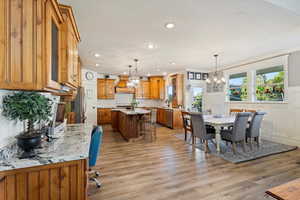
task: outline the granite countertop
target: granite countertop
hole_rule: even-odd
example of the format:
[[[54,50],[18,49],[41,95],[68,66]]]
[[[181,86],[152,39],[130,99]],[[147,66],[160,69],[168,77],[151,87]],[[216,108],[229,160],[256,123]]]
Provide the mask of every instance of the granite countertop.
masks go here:
[[[127,115],[134,115],[143,114],[147,114],[151,112],[151,111],[139,108],[137,108],[133,111],[134,110],[122,109],[114,109],[111,111],[118,111],[122,112]]]
[[[37,154],[36,158],[26,159],[19,159],[17,154],[9,159],[0,161],[0,171],[3,171],[17,169],[44,165],[69,161],[85,159],[89,157],[89,147],[90,143],[91,133],[93,126],[86,124],[75,124],[73,125],[68,125],[65,132],[60,136],[57,139],[53,139],[53,141],[49,142],[44,141],[42,144],[42,148],[36,150]]]

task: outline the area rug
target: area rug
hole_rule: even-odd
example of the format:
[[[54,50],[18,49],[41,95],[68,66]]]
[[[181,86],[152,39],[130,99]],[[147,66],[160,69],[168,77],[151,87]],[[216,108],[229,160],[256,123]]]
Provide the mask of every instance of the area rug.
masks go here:
[[[266,140],[262,140],[259,149],[256,144],[257,143],[253,143],[253,147],[252,151],[247,143],[246,146],[246,152],[243,152],[242,145],[238,144],[237,145],[237,152],[235,155],[232,151],[231,144],[227,145],[222,140],[221,145],[221,151],[219,154],[216,150],[216,146],[213,142],[209,142],[209,148],[210,152],[209,153],[222,158],[227,161],[234,163],[239,163],[249,161],[268,156],[272,155],[286,152],[291,151],[297,149],[297,147],[295,146],[291,146],[273,142]],[[205,147],[204,144],[200,143],[198,139],[195,145],[194,143],[195,147],[204,151]],[[179,139],[184,141],[184,134],[175,134],[175,136]],[[188,137],[186,143],[192,145],[191,137]]]

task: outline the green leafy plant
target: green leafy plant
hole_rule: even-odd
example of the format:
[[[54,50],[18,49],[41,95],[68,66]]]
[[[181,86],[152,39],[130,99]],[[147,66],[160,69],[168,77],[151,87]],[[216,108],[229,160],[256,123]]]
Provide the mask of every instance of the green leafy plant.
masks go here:
[[[202,112],[202,95],[200,94],[196,95],[198,96],[194,96],[194,99],[192,100],[194,100],[192,104],[192,107],[198,111],[198,112]]]
[[[42,121],[47,121],[51,115],[51,107],[52,103],[50,99],[36,92],[17,92],[13,94],[5,96],[3,99],[3,115],[9,119],[14,120],[27,121],[27,130],[23,134],[29,136],[37,133],[34,130],[34,125],[37,121],[39,123]]]
[[[131,105],[132,109],[133,109],[138,106],[139,102],[135,99],[137,98],[133,98],[131,102]]]

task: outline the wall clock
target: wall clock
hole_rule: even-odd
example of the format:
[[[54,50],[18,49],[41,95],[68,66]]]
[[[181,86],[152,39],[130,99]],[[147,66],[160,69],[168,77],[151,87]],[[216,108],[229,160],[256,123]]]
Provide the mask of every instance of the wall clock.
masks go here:
[[[86,80],[93,80],[94,78],[94,74],[91,72],[86,72],[85,74]]]

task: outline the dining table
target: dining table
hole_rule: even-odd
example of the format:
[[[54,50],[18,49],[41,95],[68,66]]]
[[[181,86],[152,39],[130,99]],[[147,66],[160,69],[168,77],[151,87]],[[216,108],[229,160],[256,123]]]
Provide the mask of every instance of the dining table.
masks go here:
[[[234,115],[203,115],[203,118],[206,125],[209,125],[215,128],[216,132],[216,137],[217,152],[220,153],[221,151],[221,146],[220,148],[221,140],[221,130],[224,126],[225,127],[233,126],[235,121],[236,116]]]

